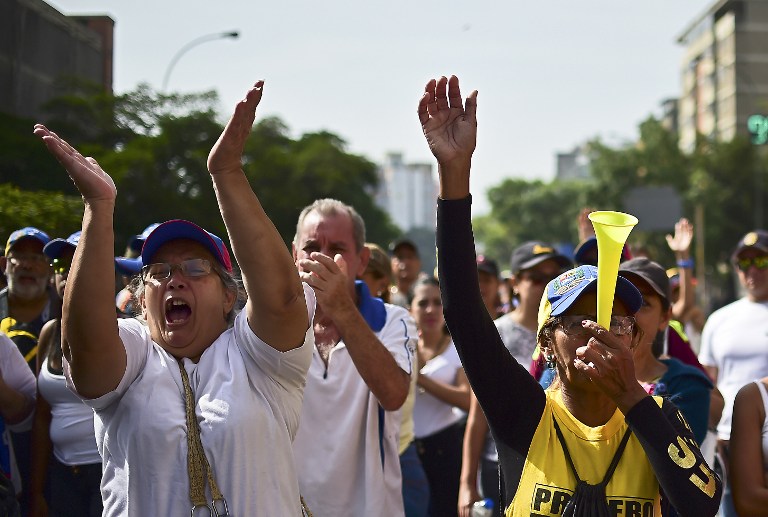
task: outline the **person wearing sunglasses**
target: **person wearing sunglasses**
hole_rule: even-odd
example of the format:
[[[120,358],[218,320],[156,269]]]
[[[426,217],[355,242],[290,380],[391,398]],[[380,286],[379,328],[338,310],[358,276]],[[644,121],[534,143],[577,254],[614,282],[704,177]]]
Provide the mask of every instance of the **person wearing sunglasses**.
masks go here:
[[[63,366],[67,382],[96,413],[96,442],[103,458],[102,494],[105,514],[126,516],[210,514],[223,515],[301,515],[302,508],[291,443],[297,431],[305,381],[313,350],[312,319],[315,305],[313,291],[301,282],[283,240],[262,207],[242,168],[242,155],[264,88],[260,80],[245,94],[212,150],[207,163],[221,212],[242,275],[248,300],[242,312],[234,313],[240,291],[228,249],[221,238],[189,221],[179,219],[163,222],[148,235],[141,252],[142,271],[133,284],[140,313],[136,319],[116,319],[114,304],[114,246],[113,215],[117,192],[114,183],[93,158],[85,158],[58,136],[40,124],[33,130],[65,168],[83,197],[85,208],[82,231],[67,280],[62,323]]]
[[[661,516],[661,495],[684,515],[715,516],[721,490],[720,480],[703,459],[693,436],[672,401],[648,395],[636,379],[631,351],[641,338],[633,316],[642,305],[642,296],[628,280],[618,277],[608,329],[595,323],[597,269],[584,265],[561,274],[547,284],[539,309],[537,339],[548,364],[557,370],[557,380],[546,390],[509,354],[483,304],[474,267],[475,255],[471,219],[470,169],[477,136],[477,91],[462,99],[456,76],[429,81],[417,109],[425,139],[438,162],[440,189],[437,204],[437,235],[438,265],[445,318],[466,373],[496,441],[501,475],[501,507],[507,517],[538,515],[600,516],[616,514]]]
[[[518,304],[514,310],[494,321],[505,347],[518,363],[527,365],[536,347],[537,314],[540,301],[547,283],[571,265],[570,260],[556,251],[552,245],[541,241],[528,241],[516,247],[511,254],[510,263],[511,277],[509,281]],[[458,508],[460,517],[467,517],[474,502],[483,499],[491,499],[497,509],[499,504],[498,454],[485,417],[476,398],[472,394],[463,445],[463,456]]]
[[[733,405],[737,392],[745,385],[755,380],[768,376],[768,232],[759,228],[744,235],[737,244],[731,256],[731,260],[744,294],[742,298],[713,312],[706,321],[703,331],[699,358],[725,399],[725,407],[717,427],[720,452],[727,460],[729,451]],[[725,491],[721,513],[725,517],[737,516],[728,484]]]
[[[56,318],[46,323],[40,334],[36,366],[38,394],[32,431],[30,492],[30,517],[49,515],[80,515],[86,517],[99,517],[103,509],[100,488],[102,463],[95,439],[94,424],[94,413],[80,398],[67,388],[63,368],[61,338],[61,318]],[[69,270],[81,233],[77,231],[65,239],[59,238],[51,240],[42,250],[50,261],[54,275],[54,286],[59,296],[63,299]],[[44,495],[48,483],[48,500]]]

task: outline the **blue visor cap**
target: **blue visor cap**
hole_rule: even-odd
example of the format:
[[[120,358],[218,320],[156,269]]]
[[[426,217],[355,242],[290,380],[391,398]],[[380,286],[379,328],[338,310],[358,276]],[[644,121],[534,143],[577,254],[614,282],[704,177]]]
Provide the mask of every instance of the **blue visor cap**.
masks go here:
[[[140,234],[132,236],[129,241],[128,246],[131,250],[138,254],[140,253],[144,243],[146,239],[149,235],[160,223],[153,223],[145,228],[144,231]]]
[[[205,247],[225,270],[231,273],[233,269],[230,255],[226,246],[220,238],[189,221],[177,219],[165,222],[156,227],[149,235],[145,241],[141,253],[141,260],[144,265],[151,264],[154,256],[160,247],[173,240],[186,239],[198,242]]]
[[[43,246],[50,241],[50,237],[44,232],[34,227],[25,227],[15,231],[9,236],[5,249],[5,255],[7,256],[13,245],[24,239],[31,238],[40,242]]]
[[[566,312],[581,295],[585,293],[596,292],[598,275],[596,266],[584,265],[570,270],[560,275],[548,283],[545,292],[545,305],[549,305],[548,317],[558,316]],[[615,295],[625,306],[630,314],[634,314],[641,308],[643,301],[642,295],[636,287],[627,279],[619,276],[616,284]]]
[[[142,268],[142,262],[140,258],[115,257],[115,265],[117,272],[123,275],[127,276],[131,276],[139,274]]]
[[[52,240],[45,245],[42,252],[50,259],[56,259],[60,257],[64,250],[68,248],[74,250],[78,243],[81,235],[81,231],[77,231],[69,236],[67,239],[58,238]]]

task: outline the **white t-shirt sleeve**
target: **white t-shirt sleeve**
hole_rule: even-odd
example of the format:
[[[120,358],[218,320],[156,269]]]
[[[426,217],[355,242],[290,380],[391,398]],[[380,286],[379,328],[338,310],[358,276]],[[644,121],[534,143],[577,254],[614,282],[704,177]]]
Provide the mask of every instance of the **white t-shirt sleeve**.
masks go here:
[[[716,367],[717,365],[713,352],[713,340],[719,318],[717,312],[714,312],[708,319],[702,331],[701,348],[698,357],[701,364],[707,366]]]
[[[135,318],[118,319],[119,336],[126,352],[126,369],[116,389],[95,399],[88,399],[81,397],[86,405],[96,410],[104,409],[121,398],[142,371],[147,361],[148,350],[152,343],[149,331],[143,323]],[[69,364],[64,358],[64,371],[68,387],[79,396],[72,382]]]
[[[36,394],[36,381],[35,377],[15,343],[4,334],[0,334],[0,372],[5,383],[12,389],[20,393],[29,399],[34,401]],[[8,424],[8,428],[17,432],[29,430],[31,428],[33,411],[30,411],[30,414],[22,421],[13,425]]]
[[[242,353],[244,358],[252,363],[248,367],[254,367],[259,369],[286,388],[303,387],[311,360],[314,343],[313,321],[316,305],[316,300],[314,292],[308,284],[302,282],[307,309],[309,324],[302,343],[296,348],[283,352],[276,349],[266,343],[253,332],[249,325],[244,311],[237,315],[234,326],[235,340]]]
[[[415,323],[412,317],[404,308],[397,306],[387,304],[387,320],[385,325],[377,335],[380,341],[392,355],[399,367],[410,376],[412,373],[418,336]]]

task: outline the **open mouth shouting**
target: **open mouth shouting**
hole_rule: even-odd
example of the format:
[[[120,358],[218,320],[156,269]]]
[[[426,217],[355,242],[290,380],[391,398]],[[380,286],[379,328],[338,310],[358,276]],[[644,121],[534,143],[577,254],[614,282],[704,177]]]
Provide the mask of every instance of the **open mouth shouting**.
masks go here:
[[[170,297],[165,301],[165,318],[167,325],[172,326],[183,325],[190,317],[192,313],[191,307],[189,305],[186,301],[180,298]]]

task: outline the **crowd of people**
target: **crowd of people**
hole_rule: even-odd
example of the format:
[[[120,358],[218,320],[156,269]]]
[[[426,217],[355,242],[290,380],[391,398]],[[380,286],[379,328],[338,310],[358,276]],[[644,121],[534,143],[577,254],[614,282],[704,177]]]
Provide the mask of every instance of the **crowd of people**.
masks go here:
[[[457,77],[429,81],[417,111],[427,143],[439,165],[440,195],[437,201],[437,270],[422,272],[419,245],[404,237],[384,248],[366,241],[365,223],[354,207],[334,199],[318,199],[300,212],[289,251],[242,171],[241,155],[264,90],[260,80],[238,104],[207,160],[226,233],[226,240],[183,218],[152,224],[130,239],[122,256],[116,257],[112,223],[117,192],[109,175],[48,128],[36,125],[35,132],[75,183],[85,201],[82,229],[53,240],[42,230],[28,226],[11,233],[0,261],[8,285],[0,293],[0,478],[9,516],[173,516],[206,511],[213,515],[470,517],[480,501],[497,515],[652,515],[733,516],[762,515],[768,494],[768,231],[750,231],[734,246],[731,261],[745,296],[707,317],[696,302],[691,245],[694,227],[683,218],[666,240],[677,261],[669,269],[626,246],[621,254],[610,324],[597,325],[597,242],[583,211],[576,223],[580,241],[573,257],[540,240],[517,244],[504,273],[493,258],[476,254],[471,225],[470,165],[476,138],[477,91],[462,99]]]

